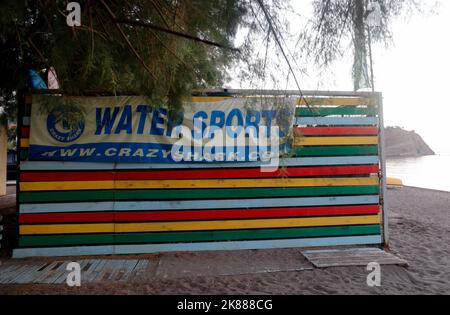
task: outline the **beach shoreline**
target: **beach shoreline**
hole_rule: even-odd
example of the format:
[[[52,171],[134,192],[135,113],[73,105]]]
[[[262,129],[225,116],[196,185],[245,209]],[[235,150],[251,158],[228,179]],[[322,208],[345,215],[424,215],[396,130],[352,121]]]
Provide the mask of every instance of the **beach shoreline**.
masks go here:
[[[65,285],[39,285],[35,284],[19,285],[0,285],[0,294],[218,294],[222,295],[235,294],[345,294],[353,295],[372,294],[450,294],[450,192],[446,192],[412,187],[402,187],[387,190],[387,202],[389,209],[389,230],[390,236],[389,251],[394,254],[408,261],[410,267],[390,266],[382,266],[382,280],[381,287],[375,288],[368,287],[366,281],[368,272],[365,267],[338,267],[308,270],[220,276],[185,276],[163,279],[154,279],[130,283],[118,283],[113,282],[83,285],[78,288],[70,288]],[[285,252],[295,251],[299,253],[301,249],[293,249]],[[180,253],[180,258],[190,253]],[[220,260],[214,263],[220,264]]]

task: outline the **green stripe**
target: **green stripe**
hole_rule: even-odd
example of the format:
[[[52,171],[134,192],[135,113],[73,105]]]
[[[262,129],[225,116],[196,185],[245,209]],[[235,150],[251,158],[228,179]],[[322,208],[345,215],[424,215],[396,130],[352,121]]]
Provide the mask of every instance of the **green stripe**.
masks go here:
[[[114,199],[114,190],[90,190],[85,191],[64,191],[42,192],[19,192],[19,203],[47,202],[54,202],[77,201],[106,201]]]
[[[338,146],[308,147],[300,147],[295,150],[295,157],[310,157],[333,156],[343,156],[374,155],[378,155],[378,146],[374,145],[375,146]]]
[[[86,245],[101,244],[122,244],[127,243],[131,244],[144,243],[166,243],[189,242],[218,241],[253,240],[264,239],[278,239],[299,238],[322,237],[352,236],[357,235],[375,235],[380,234],[380,225],[370,225],[368,226],[351,226],[329,227],[300,228],[288,229],[239,230],[231,231],[209,231],[187,232],[138,233],[115,234],[68,235],[62,235],[54,236],[50,235],[42,236],[21,236],[19,242],[19,247],[52,246]]]
[[[28,158],[28,150],[24,149],[20,149],[20,160],[23,161],[27,160]]]
[[[207,199],[218,199],[280,197],[340,196],[347,195],[366,195],[379,194],[379,186],[369,186],[339,187],[313,187],[291,188],[244,188],[222,189],[208,189],[152,190],[125,190],[75,191],[34,192],[20,192],[19,197],[20,203],[51,202],[90,201],[119,200],[184,200]]]
[[[328,107],[311,107],[311,109],[307,108],[297,108],[296,112],[296,116],[303,117],[319,116],[342,115],[359,115],[376,116],[377,112],[377,108],[372,106],[367,108],[353,107],[344,106],[340,107],[336,107],[332,108]]]
[[[79,235],[58,235],[56,236],[52,235],[30,236],[19,236],[19,247],[51,246],[89,245],[106,244],[114,244],[114,234],[81,234]]]

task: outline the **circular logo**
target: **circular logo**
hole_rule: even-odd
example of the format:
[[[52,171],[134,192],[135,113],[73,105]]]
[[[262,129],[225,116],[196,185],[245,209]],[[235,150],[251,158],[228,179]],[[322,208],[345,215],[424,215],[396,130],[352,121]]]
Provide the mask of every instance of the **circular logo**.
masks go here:
[[[75,108],[65,109],[58,108],[51,111],[47,118],[47,128],[50,135],[56,140],[60,142],[71,142],[79,138],[82,134],[85,128],[84,116],[80,110]]]

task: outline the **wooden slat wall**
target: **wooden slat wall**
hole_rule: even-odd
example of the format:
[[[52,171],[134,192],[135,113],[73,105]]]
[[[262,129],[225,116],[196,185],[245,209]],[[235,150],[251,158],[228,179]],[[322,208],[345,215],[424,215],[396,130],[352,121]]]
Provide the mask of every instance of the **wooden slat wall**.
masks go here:
[[[280,169],[271,173],[261,173],[258,163],[180,164],[107,164],[27,161],[28,138],[30,133],[29,119],[31,99],[27,96],[21,128],[21,166],[19,190],[20,227],[19,248],[14,251],[14,257],[45,255],[52,256],[197,250],[246,249],[368,244],[380,244],[382,211],[380,193],[380,176],[378,108],[375,100],[361,97],[316,97],[298,101],[294,148],[290,158],[282,159]],[[206,98],[211,103],[222,99]]]

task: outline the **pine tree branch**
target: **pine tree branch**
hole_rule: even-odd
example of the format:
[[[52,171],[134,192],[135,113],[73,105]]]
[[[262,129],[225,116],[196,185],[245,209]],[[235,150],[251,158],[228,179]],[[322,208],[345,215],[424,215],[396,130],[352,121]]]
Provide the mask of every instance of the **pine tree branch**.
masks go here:
[[[115,19],[115,22],[119,24],[125,24],[135,26],[146,27],[158,31],[170,34],[176,36],[191,40],[205,44],[225,49],[234,51],[239,52],[239,49],[232,47],[227,46],[222,44],[190,35],[161,27],[148,22],[137,21],[128,19]]]
[[[137,51],[132,44],[118,23],[115,15],[109,7],[104,1],[105,0],[100,0],[101,3],[104,7],[110,16],[114,24],[118,30],[119,32],[126,42],[130,49],[141,63],[155,82],[157,80],[155,76]]]

